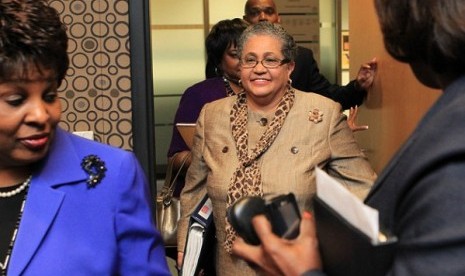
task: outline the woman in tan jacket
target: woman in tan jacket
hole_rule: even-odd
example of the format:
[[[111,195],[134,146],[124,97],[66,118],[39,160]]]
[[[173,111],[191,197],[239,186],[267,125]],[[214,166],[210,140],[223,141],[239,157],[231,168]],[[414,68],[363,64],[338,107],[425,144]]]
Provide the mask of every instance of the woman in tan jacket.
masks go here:
[[[190,215],[201,198],[207,193],[213,202],[213,213],[217,239],[216,254],[216,271],[218,275],[256,275],[248,264],[230,254],[231,246],[236,236],[226,219],[226,209],[240,198],[249,195],[277,195],[291,192],[295,194],[300,210],[311,209],[311,199],[315,192],[314,166],[321,167],[361,198],[365,197],[376,176],[366,158],[360,150],[346,121],[341,112],[341,106],[329,99],[313,93],[305,93],[292,88],[289,74],[293,71],[296,45],[293,39],[280,25],[267,22],[262,22],[247,28],[242,35],[238,45],[241,67],[241,84],[244,90],[236,96],[225,98],[205,105],[198,120],[192,153],[192,162],[187,174],[185,187],[181,195],[182,215],[178,230],[178,264],[181,264]]]

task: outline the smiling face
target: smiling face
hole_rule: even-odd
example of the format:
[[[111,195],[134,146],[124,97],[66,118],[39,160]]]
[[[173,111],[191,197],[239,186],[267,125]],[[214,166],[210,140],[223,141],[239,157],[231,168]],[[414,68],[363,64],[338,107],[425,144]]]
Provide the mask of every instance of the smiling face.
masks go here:
[[[33,69],[28,71],[26,78],[15,78],[0,83],[0,168],[5,168],[29,165],[45,157],[48,151],[61,115],[61,106],[60,101],[57,96],[57,84],[56,77],[47,70],[40,70]]]
[[[254,60],[258,61],[257,66],[250,68],[245,68],[242,64],[241,71],[241,78],[242,84],[247,94],[249,108],[265,111],[269,111],[276,107],[286,91],[291,74],[294,68],[294,62],[285,63],[280,65],[275,68],[268,68],[264,67],[261,61],[266,59],[271,60],[283,60],[285,59],[282,53],[282,43],[278,38],[268,35],[253,35],[244,44],[241,57],[243,65],[248,61]]]

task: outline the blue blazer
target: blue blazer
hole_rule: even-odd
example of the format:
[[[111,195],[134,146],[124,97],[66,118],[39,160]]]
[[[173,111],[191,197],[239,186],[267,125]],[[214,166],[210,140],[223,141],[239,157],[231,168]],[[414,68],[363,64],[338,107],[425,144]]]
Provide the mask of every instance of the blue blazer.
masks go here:
[[[145,176],[138,162],[132,153],[79,137],[58,129],[48,155],[34,172],[27,197],[25,208],[8,268],[8,275],[170,275],[166,262],[162,240],[153,223],[149,202],[149,192]],[[82,159],[89,154],[96,155],[105,162],[106,174],[102,181],[93,188],[88,188],[86,181],[89,176],[81,166]]]

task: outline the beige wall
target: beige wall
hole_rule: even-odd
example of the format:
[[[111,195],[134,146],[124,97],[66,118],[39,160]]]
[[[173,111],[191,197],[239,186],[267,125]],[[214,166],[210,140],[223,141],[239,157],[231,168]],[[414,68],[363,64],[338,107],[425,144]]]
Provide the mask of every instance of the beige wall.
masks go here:
[[[350,0],[349,7],[349,14],[351,53],[351,78],[355,77],[360,64],[374,57],[378,58],[378,73],[373,87],[366,102],[360,109],[359,124],[369,124],[369,130],[355,134],[361,146],[365,149],[370,160],[376,171],[380,172],[389,160],[413,130],[420,119],[439,95],[439,91],[426,88],[416,80],[408,65],[397,62],[388,55],[384,48],[374,6],[374,0]]]

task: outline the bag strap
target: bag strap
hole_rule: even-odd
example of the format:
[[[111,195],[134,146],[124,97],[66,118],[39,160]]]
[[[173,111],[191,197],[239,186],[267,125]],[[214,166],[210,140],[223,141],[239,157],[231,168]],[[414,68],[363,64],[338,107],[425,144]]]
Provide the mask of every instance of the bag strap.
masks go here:
[[[166,176],[164,184],[162,188],[161,195],[163,196],[163,200],[165,205],[169,205],[173,196],[175,186],[177,178],[181,173],[184,168],[187,161],[191,157],[191,152],[186,153],[178,152],[169,160],[167,170]],[[174,169],[174,165],[179,158],[181,158],[181,162],[179,167],[176,172],[175,176],[173,178]]]

